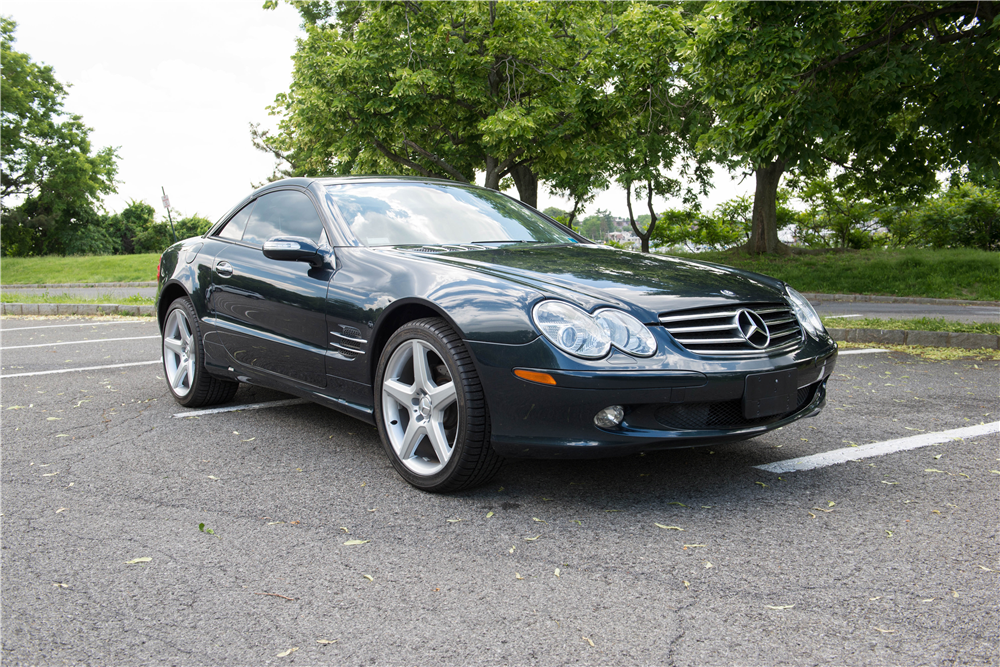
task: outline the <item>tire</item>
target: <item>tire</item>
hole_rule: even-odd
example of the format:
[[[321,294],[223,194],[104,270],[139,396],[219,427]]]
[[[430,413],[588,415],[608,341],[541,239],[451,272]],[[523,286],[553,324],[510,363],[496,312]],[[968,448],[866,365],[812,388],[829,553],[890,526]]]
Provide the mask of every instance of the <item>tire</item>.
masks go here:
[[[194,408],[227,402],[233,398],[239,386],[238,382],[212,377],[204,368],[204,352],[198,317],[189,298],[181,297],[172,302],[168,308],[161,333],[163,365],[168,388],[176,401],[182,406]]]
[[[441,318],[426,318],[405,324],[390,337],[380,358],[376,375],[375,400],[375,417],[383,446],[397,472],[414,487],[430,492],[450,492],[485,483],[499,471],[502,459],[490,445],[490,420],[484,392],[467,348],[453,329]]]

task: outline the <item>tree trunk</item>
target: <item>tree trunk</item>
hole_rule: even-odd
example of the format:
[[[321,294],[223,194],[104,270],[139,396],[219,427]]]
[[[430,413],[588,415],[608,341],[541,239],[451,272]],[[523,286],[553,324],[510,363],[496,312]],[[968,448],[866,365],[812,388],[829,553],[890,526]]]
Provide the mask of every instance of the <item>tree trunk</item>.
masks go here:
[[[537,208],[537,201],[538,179],[529,166],[525,165],[517,165],[512,168],[510,172],[514,180],[518,193],[519,199],[533,208]]]
[[[494,157],[486,155],[486,169],[484,187],[495,190],[499,190],[499,183],[502,176],[500,165],[500,161]]]
[[[652,183],[648,183],[647,198],[647,207],[651,216],[651,221],[644,235],[637,223],[633,211],[631,198],[632,190],[632,182],[626,183],[626,201],[629,214],[630,225],[634,233],[640,240],[641,253],[649,253],[649,240],[656,223],[657,219],[652,207]]]
[[[654,211],[653,202],[653,182],[647,181],[647,207],[650,214],[650,223],[647,228],[644,236],[640,236],[641,242],[641,249],[643,253],[649,253],[649,242],[657,223],[658,219]]]
[[[780,159],[774,161],[769,165],[757,169],[755,173],[756,179],[756,187],[753,208],[750,240],[746,249],[752,254],[779,253],[784,254],[788,252],[787,247],[778,240],[776,207],[777,191],[781,176],[784,170],[785,162]]]
[[[568,218],[567,225],[572,231],[573,225],[580,210],[582,202],[582,199],[574,199],[574,205],[572,210],[569,214]]]

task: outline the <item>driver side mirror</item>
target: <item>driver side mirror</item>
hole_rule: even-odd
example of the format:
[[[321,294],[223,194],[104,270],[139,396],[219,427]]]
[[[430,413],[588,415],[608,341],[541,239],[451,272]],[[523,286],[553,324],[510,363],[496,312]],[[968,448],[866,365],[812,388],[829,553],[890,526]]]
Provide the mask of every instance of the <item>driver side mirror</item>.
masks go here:
[[[264,256],[270,259],[281,261],[301,261],[309,263],[313,268],[320,268],[326,260],[325,254],[318,244],[307,238],[294,236],[276,236],[268,239],[263,245],[262,249]]]

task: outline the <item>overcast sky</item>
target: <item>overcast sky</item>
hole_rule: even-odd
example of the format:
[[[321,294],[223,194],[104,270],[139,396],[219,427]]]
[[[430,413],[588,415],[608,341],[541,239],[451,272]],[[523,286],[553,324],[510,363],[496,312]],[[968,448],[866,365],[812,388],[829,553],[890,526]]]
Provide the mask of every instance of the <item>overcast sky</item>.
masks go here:
[[[118,212],[134,199],[154,205],[162,217],[160,187],[165,187],[173,210],[187,216],[196,213],[214,221],[273,172],[273,159],[252,147],[249,123],[273,128],[277,122],[265,110],[290,84],[296,36],[300,35],[298,14],[286,3],[271,11],[262,10],[263,0],[134,0],[122,1],[4,0],[0,12],[18,22],[14,49],[29,54],[34,61],[53,66],[57,80],[72,85],[64,105],[68,112],[79,114],[92,129],[91,140],[95,149],[114,145],[120,150],[118,193],[105,199],[107,209]],[[717,176],[718,186],[705,203],[709,207],[734,196],[752,192],[752,178],[738,185],[723,174]],[[623,192],[617,189],[601,194],[588,212],[604,207],[617,215],[628,215]],[[569,206],[548,195],[542,185],[539,190],[539,207]],[[678,202],[661,202],[665,206],[679,206]]]

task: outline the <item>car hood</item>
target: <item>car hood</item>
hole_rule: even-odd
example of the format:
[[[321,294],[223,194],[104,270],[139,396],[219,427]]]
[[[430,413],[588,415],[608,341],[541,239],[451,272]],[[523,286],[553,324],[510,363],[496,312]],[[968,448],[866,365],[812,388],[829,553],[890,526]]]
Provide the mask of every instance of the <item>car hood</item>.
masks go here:
[[[559,246],[528,246],[510,245],[480,250],[421,255],[429,261],[447,263],[521,284],[548,295],[570,300],[588,310],[603,304],[614,305],[629,310],[651,324],[659,313],[689,308],[751,302],[784,302],[782,282],[766,276],[714,264],[661,255],[642,254],[596,245],[579,244]]]

